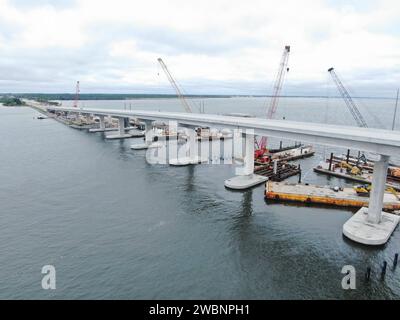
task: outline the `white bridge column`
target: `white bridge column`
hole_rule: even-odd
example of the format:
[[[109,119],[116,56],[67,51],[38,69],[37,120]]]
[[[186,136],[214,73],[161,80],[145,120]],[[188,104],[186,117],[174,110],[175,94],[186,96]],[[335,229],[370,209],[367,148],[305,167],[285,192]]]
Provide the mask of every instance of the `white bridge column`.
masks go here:
[[[126,129],[130,129],[125,125],[129,122],[127,117],[116,117],[118,120],[118,133],[116,134],[108,135],[104,138],[109,139],[120,139],[131,138],[132,136],[132,134],[128,132],[126,132]]]
[[[227,180],[226,179],[224,184],[227,188],[239,190],[247,189],[265,182],[268,178],[260,175],[254,174],[254,130],[246,130],[245,135],[245,154],[243,158],[244,162],[242,168],[236,168],[236,174],[237,176]],[[236,147],[237,139],[234,139],[234,148]]]
[[[100,115],[99,118],[99,129],[104,130],[105,130],[105,117],[104,115]]]
[[[370,199],[368,211],[368,221],[372,223],[380,223],[381,219],[383,203],[383,199],[386,187],[387,169],[388,171],[389,157],[387,156],[381,155],[379,160],[374,163],[373,175],[372,184],[372,189],[370,195]]]
[[[202,162],[198,152],[198,146],[196,138],[197,134],[194,126],[185,125],[184,128],[185,134],[187,138],[186,144],[182,148],[186,149],[182,149],[177,146],[177,153],[176,151],[177,157],[170,157],[169,164],[175,166],[179,166],[199,164]],[[180,156],[180,151],[186,151],[184,156]],[[170,150],[174,150],[171,147]]]
[[[130,145],[131,149],[136,150],[142,150],[150,148],[157,148],[162,146],[161,142],[153,143],[153,131],[152,124],[153,126],[153,121],[147,120],[144,121],[145,125],[145,134],[144,143],[137,143]]]
[[[123,136],[125,133],[125,118],[120,117],[119,119],[118,117],[118,122],[119,124],[118,129],[119,127],[119,132],[120,136]]]
[[[362,208],[347,221],[343,227],[343,234],[350,239],[357,242],[368,245],[381,245],[387,242],[399,222],[400,218],[399,216],[382,211],[383,207],[383,203],[386,186],[387,170],[388,169],[389,157],[384,155],[381,155],[379,160],[374,163],[372,184],[372,188],[370,193],[369,206],[368,208]]]
[[[244,166],[242,171],[241,169],[241,173],[237,172],[238,175],[248,175],[253,174],[254,170],[254,134],[245,134],[245,145]]]
[[[150,145],[153,141],[153,134],[152,121],[144,121],[145,125],[145,143],[146,145]]]
[[[195,128],[189,128],[186,131],[188,137],[189,149],[189,154],[190,160],[194,163],[198,161],[198,147],[196,139],[196,133],[194,129]]]
[[[234,129],[233,132],[232,146],[233,150],[233,158],[235,163],[237,164],[242,162],[243,160],[244,162],[243,149],[243,136],[241,130],[237,129]]]

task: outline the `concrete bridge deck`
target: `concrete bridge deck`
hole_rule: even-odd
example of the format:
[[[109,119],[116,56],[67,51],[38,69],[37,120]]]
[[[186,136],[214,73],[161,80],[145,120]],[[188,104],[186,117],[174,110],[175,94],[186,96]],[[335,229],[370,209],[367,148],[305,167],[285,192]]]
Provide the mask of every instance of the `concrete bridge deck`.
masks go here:
[[[377,245],[385,243],[398,224],[400,218],[396,216],[390,219],[382,211],[387,171],[390,156],[400,155],[400,132],[378,129],[300,122],[229,116],[210,114],[147,111],[143,110],[126,110],[82,108],[48,107],[47,110],[61,111],[85,114],[91,114],[102,117],[109,116],[119,118],[119,128],[122,135],[126,118],[134,118],[146,122],[146,131],[148,131],[153,121],[160,121],[165,122],[172,121],[183,126],[202,126],[243,130],[246,142],[244,164],[244,168],[237,177],[227,180],[225,185],[231,188],[240,189],[265,181],[253,173],[254,169],[254,135],[274,137],[330,146],[341,147],[379,154],[381,159],[375,163],[372,183],[372,187],[368,209],[362,208],[343,226],[343,232],[348,238],[364,244]],[[195,138],[190,141],[192,146]]]
[[[387,130],[323,124],[282,120],[273,120],[258,118],[254,118],[227,116],[212,114],[205,114],[132,110],[131,111],[110,109],[79,108],[47,107],[47,109],[71,112],[79,112],[83,114],[106,115],[111,115],[113,117],[124,117],[137,118],[141,120],[162,121],[176,121],[181,124],[197,126],[208,126],[218,128],[230,128],[253,129],[255,135],[275,137],[331,146],[336,146],[391,156],[400,154],[400,132]]]

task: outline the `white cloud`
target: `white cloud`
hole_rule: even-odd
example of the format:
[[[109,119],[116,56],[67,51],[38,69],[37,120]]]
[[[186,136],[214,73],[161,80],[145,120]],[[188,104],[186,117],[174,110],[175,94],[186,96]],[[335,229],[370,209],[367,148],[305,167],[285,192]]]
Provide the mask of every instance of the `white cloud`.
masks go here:
[[[41,85],[47,81],[65,91],[69,82],[77,78],[88,82],[87,89],[128,91],[128,88],[153,91],[157,89],[167,90],[168,82],[158,76],[157,57],[161,56],[182,85],[187,86],[187,92],[217,92],[261,94],[269,93],[284,45],[291,44],[290,71],[285,94],[307,93],[324,93],[328,67],[333,66],[355,87],[360,86],[367,94],[384,95],[400,83],[400,26],[398,19],[399,1],[386,0],[363,3],[352,1],[340,6],[331,1],[316,0],[296,1],[282,0],[278,2],[256,0],[248,1],[207,0],[199,1],[177,0],[168,1],[156,0],[139,1],[117,0],[109,1],[81,0],[66,2],[59,6],[57,1],[26,5],[0,0],[0,66],[9,73],[14,80],[20,78],[22,84],[14,83],[16,91],[47,91],[35,82],[29,83],[26,78],[41,78]],[[7,75],[1,74],[2,84],[6,83]]]

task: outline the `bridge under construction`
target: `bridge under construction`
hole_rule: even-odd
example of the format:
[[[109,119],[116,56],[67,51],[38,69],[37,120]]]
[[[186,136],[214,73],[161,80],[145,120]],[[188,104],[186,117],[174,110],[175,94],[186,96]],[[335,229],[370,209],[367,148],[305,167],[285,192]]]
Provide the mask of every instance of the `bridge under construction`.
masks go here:
[[[149,146],[153,143],[149,136],[153,121],[167,122],[174,122],[179,126],[189,128],[208,127],[241,131],[245,141],[244,165],[242,170],[237,170],[237,176],[224,182],[226,186],[237,189],[243,189],[266,180],[267,178],[254,174],[254,139],[256,135],[261,136],[275,137],[297,141],[302,141],[315,144],[361,150],[379,155],[379,160],[375,162],[369,204],[368,208],[362,208],[343,225],[343,232],[348,238],[364,244],[375,245],[385,244],[399,222],[400,217],[382,211],[386,180],[386,176],[390,157],[400,153],[400,133],[393,131],[378,129],[320,124],[266,119],[228,116],[207,114],[130,110],[132,111],[123,110],[83,108],[47,107],[47,111],[51,113],[64,112],[64,113],[97,116],[101,119],[107,116],[118,119],[119,133],[124,136],[126,127],[130,119],[144,123],[145,127],[145,145]],[[189,137],[189,145],[192,149],[196,141]]]

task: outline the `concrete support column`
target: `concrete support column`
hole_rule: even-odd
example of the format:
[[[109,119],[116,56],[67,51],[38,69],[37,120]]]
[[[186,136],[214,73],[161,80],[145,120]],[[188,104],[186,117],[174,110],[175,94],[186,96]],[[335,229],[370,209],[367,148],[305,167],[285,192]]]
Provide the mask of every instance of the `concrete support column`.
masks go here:
[[[105,129],[105,117],[104,115],[100,115],[99,118],[99,128],[103,130]]]
[[[224,139],[222,145],[223,152],[222,150],[224,164],[232,164],[233,154],[233,142],[234,140],[232,135],[232,139],[228,138]]]
[[[368,245],[381,245],[387,242],[398,224],[400,220],[400,216],[399,216],[382,211],[385,188],[386,186],[387,170],[389,162],[389,156],[381,155],[379,160],[375,162],[374,166],[372,184],[372,188],[370,193],[369,206],[368,208],[362,208],[347,221],[343,227],[343,232],[345,236],[354,241]]]
[[[241,130],[237,129],[234,129],[233,132],[233,157],[235,160],[235,164],[236,163],[239,163],[236,160],[240,160],[241,162],[244,158],[243,153],[243,136]]]
[[[119,119],[118,117],[119,125],[119,133],[122,137],[125,133],[125,118],[120,117]]]
[[[253,174],[254,170],[254,134],[245,133],[245,151],[244,162],[243,175],[248,175]]]
[[[265,182],[268,178],[254,173],[254,130],[246,130],[245,134],[245,151],[243,168],[236,168],[236,177],[226,180],[224,184],[227,188],[239,190],[247,189]],[[236,148],[236,141],[235,146]]]
[[[376,161],[374,165],[372,184],[372,189],[370,195],[370,199],[368,211],[368,221],[375,224],[380,223],[381,219],[383,203],[383,199],[386,186],[387,171],[389,162],[389,156],[381,155],[379,161]]]
[[[144,120],[146,121],[143,121],[145,125],[145,132],[144,143],[135,144],[131,145],[131,149],[136,150],[142,150],[150,148],[154,148],[156,147],[154,143],[153,142],[153,131],[152,127],[153,121],[149,120]],[[148,161],[150,164],[153,159],[148,158]],[[154,154],[153,156],[154,160],[156,157]],[[163,160],[166,161],[166,159]],[[146,156],[147,158],[147,153]]]
[[[189,149],[189,155],[190,159],[194,161],[197,160],[198,156],[198,152],[196,140],[196,133],[194,129],[195,128],[189,128],[186,131],[188,137]]]
[[[151,144],[153,140],[153,136],[152,121],[144,121],[145,125],[145,144],[149,145]]]

